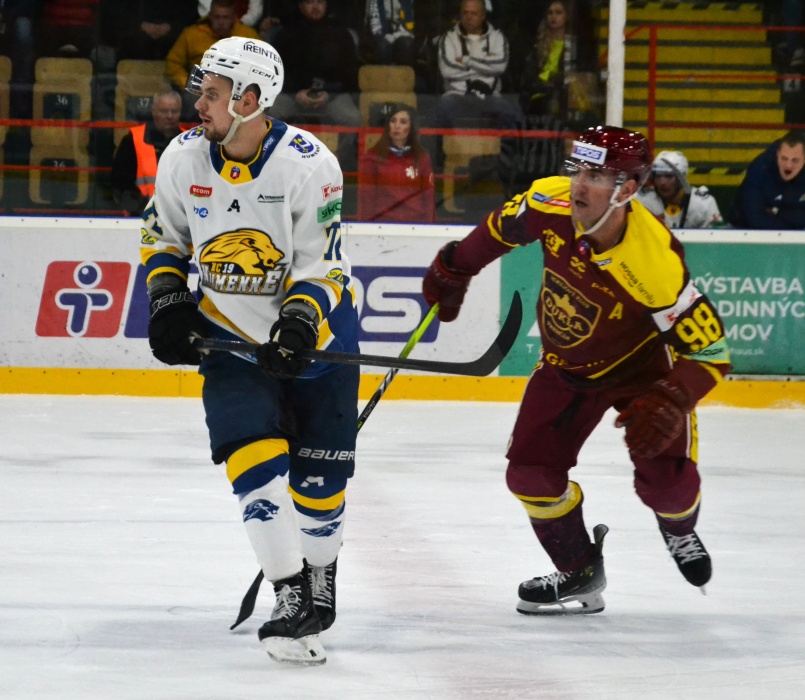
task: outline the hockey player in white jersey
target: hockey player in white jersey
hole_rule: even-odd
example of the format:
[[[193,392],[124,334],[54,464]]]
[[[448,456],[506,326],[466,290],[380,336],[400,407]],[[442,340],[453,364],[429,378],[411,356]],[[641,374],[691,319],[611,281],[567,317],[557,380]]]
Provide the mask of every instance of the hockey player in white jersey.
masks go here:
[[[638,200],[665,223],[669,229],[694,228],[712,228],[724,225],[717,202],[704,186],[692,188],[687,180],[688,160],[681,151],[661,151],[654,160],[648,184],[641,189],[637,196]]]
[[[359,368],[304,360],[298,352],[315,348],[358,352],[358,326],[350,265],[341,242],[340,218],[343,178],[336,158],[310,133],[264,115],[283,86],[283,62],[271,46],[260,41],[234,37],[215,42],[192,73],[186,88],[195,94],[202,125],[178,136],[162,154],[154,196],[142,216],[142,252],[151,303],[149,340],[154,356],[163,363],[197,365],[204,379],[203,400],[214,463],[225,463],[250,541],[265,578],[273,583],[277,601],[270,620],[259,629],[258,637],[273,659],[302,664],[320,664],[327,659],[317,635],[334,621],[336,560],[343,536],[346,484],[354,469]],[[261,344],[254,357],[218,352],[202,355],[193,343],[192,336],[247,340]],[[198,268],[198,301],[187,286],[192,262]]]

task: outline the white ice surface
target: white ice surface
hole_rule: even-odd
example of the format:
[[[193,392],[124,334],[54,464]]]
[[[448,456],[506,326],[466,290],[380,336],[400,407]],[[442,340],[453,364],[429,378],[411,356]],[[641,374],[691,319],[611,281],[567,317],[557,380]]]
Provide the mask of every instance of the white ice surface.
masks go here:
[[[294,668],[273,663],[257,644],[256,631],[273,606],[267,585],[261,594],[255,616],[234,632],[227,630],[257,569],[224,473],[210,462],[200,400],[90,397],[0,396],[0,700],[158,700],[281,699],[320,700],[516,698],[579,699],[800,699],[805,697],[805,566],[805,411],[700,410],[703,507],[698,530],[714,559],[714,575],[705,597],[683,580],[665,550],[651,513],[636,499],[620,434],[608,416],[585,447],[573,476],[584,486],[587,529],[601,521],[611,526],[604,551],[609,584],[603,614],[563,618],[525,617],[514,612],[519,581],[553,570],[528,526],[524,511],[504,486],[505,446],[517,405],[381,401],[359,436],[358,471],[348,491],[348,522],[338,575],[338,620],[322,637],[329,659],[323,668]]]

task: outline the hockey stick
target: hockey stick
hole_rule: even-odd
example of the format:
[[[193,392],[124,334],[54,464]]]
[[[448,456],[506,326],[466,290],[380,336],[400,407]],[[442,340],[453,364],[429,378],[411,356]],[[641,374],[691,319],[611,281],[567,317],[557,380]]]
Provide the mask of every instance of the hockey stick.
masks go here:
[[[387,389],[391,382],[399,371],[397,368],[392,368],[388,372],[376,391],[366,405],[358,418],[357,429],[359,431]],[[438,312],[439,306],[437,302],[429,311],[420,324],[414,331],[402,350],[399,356],[401,358],[407,358],[410,353],[421,338]]]
[[[253,614],[256,604],[256,600],[264,575],[261,569],[247,591],[242,600],[241,606],[236,620],[229,630],[233,630]],[[391,368],[359,416],[356,424],[358,433],[398,372],[398,368]],[[401,358],[407,357],[421,338],[438,312],[439,306],[437,302],[429,311],[407,341],[399,356]]]
[[[496,369],[512,347],[518,335],[522,319],[522,304],[519,293],[515,291],[509,311],[499,334],[484,354],[475,360],[464,362],[456,362],[423,360],[321,350],[306,350],[301,353],[303,358],[333,363],[353,365],[366,365],[477,377],[486,376]],[[260,344],[243,341],[236,341],[202,338],[195,338],[194,344],[197,348],[218,351],[255,352]]]

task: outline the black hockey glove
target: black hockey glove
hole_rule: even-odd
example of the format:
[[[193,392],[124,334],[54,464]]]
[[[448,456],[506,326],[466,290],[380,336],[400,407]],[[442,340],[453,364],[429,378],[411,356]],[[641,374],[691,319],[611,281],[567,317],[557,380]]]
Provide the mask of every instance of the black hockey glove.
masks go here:
[[[317,312],[305,302],[293,302],[281,310],[279,319],[272,327],[270,333],[271,340],[259,346],[256,351],[258,365],[265,374],[279,380],[292,379],[301,374],[312,361],[301,356],[299,352],[315,349],[318,341]]]
[[[199,365],[201,358],[199,351],[192,345],[191,334],[203,335],[203,319],[199,312],[197,303],[187,287],[179,287],[155,296],[151,300],[151,314],[148,328],[149,344],[155,358],[168,365]]]
[[[653,458],[669,447],[683,429],[686,415],[695,408],[687,390],[679,383],[667,379],[661,379],[652,384],[644,394],[634,399],[617,417],[615,424],[618,428],[625,427],[625,440],[631,455],[640,458]]]
[[[439,310],[438,317],[440,321],[449,322],[456,320],[471,279],[472,275],[460,270],[451,267],[451,259],[454,248],[458,245],[459,241],[454,241],[444,246],[439,252],[427,271],[423,280],[423,296],[430,307],[439,302]]]

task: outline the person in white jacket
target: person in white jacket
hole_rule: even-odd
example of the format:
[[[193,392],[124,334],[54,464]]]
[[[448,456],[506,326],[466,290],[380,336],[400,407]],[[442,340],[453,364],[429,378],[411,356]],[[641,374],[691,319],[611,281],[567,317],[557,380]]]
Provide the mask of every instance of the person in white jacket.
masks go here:
[[[716,200],[708,191],[707,186],[691,187],[687,179],[688,163],[687,159],[681,151],[661,151],[653,161],[649,183],[640,190],[636,198],[671,229],[692,228],[711,228],[723,226],[723,220]]]
[[[501,82],[509,60],[509,46],[505,35],[486,21],[486,10],[483,0],[462,0],[459,23],[440,37],[438,44],[438,63],[443,86],[443,93],[426,118],[427,125],[434,128],[478,127],[483,126],[502,129],[515,129],[520,124],[522,116],[519,106],[501,96]]]

